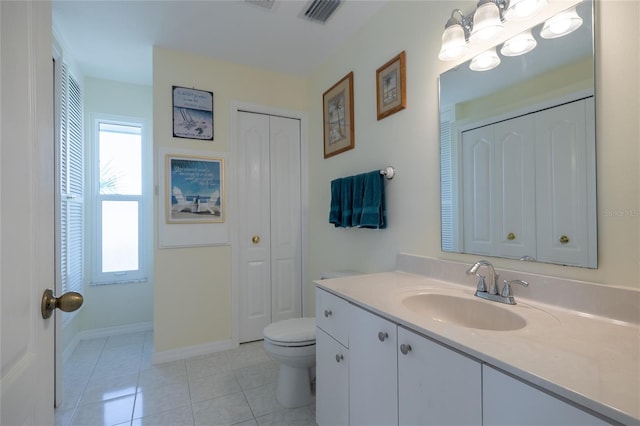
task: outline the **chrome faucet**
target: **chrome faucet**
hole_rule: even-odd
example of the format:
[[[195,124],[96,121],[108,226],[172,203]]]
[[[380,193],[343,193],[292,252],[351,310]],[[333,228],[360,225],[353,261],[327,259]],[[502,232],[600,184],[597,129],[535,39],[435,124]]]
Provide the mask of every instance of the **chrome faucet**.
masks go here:
[[[498,284],[499,275],[495,273],[495,269],[491,263],[485,260],[480,260],[473,264],[466,272],[467,275],[474,275],[479,277],[475,296],[489,300],[507,304],[515,305],[516,304],[511,287],[512,284],[518,284],[526,287],[528,286],[528,282],[521,280],[512,280],[510,281],[504,280],[502,291],[499,291]],[[485,276],[478,274],[478,270],[484,265],[488,269],[490,274],[489,289],[486,287]]]
[[[498,294],[498,281],[499,275],[496,274],[493,265],[489,261],[483,260],[479,260],[466,271],[466,275],[474,275],[479,277],[477,292],[488,292],[490,294]],[[487,289],[484,276],[478,274],[478,270],[483,266],[486,266],[489,271],[490,275],[489,282],[489,286],[488,291]]]

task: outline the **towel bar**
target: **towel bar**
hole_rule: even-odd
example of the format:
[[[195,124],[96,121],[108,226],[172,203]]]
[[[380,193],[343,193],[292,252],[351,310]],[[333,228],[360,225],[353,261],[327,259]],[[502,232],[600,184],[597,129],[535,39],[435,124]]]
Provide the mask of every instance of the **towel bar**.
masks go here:
[[[380,170],[380,174],[385,176],[387,178],[386,179],[390,180],[394,177],[395,173],[395,169],[391,166],[389,166],[384,169],[382,169]]]

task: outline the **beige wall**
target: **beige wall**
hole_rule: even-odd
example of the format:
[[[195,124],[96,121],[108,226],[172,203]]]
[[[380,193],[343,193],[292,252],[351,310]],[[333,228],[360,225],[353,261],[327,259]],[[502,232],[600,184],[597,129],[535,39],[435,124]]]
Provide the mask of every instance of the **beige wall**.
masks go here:
[[[310,133],[310,252],[309,279],[316,279],[322,270],[347,268],[370,272],[389,270],[394,267],[395,255],[400,252],[472,262],[476,256],[443,253],[440,249],[438,75],[452,66],[437,59],[443,27],[454,5],[448,1],[391,1],[311,78]],[[492,259],[496,266],[617,286],[639,288],[640,184],[639,166],[639,86],[638,33],[639,2],[603,1],[598,3],[597,28],[597,134],[599,265],[598,270]],[[396,166],[397,176],[387,183],[388,230],[378,231],[354,229],[336,229],[328,223],[329,189],[331,179],[376,169],[388,164]],[[322,93],[350,71],[354,71],[355,109],[355,149],[325,160],[322,153]],[[381,121],[376,120],[375,70],[403,49],[407,55],[407,108]],[[621,27],[628,28],[624,36],[616,29]]]
[[[475,2],[427,1],[391,1],[307,80],[158,48],[154,50],[154,129],[156,150],[162,147],[230,152],[229,112],[231,100],[309,112],[309,261],[307,278],[307,304],[313,306],[313,280],[319,278],[321,271],[337,269],[356,269],[367,273],[393,269],[397,252],[473,262],[476,256],[441,253],[440,246],[438,75],[453,65],[437,60],[442,30],[453,6],[463,8]],[[639,288],[640,230],[639,119],[639,33],[636,23],[640,15],[639,2],[599,1],[596,80],[598,95],[597,103],[599,266],[598,270],[492,259],[497,266],[615,286]],[[157,352],[231,339],[231,247],[219,247],[155,250],[154,326]],[[397,176],[387,183],[388,229],[380,231],[352,229],[336,229],[328,223],[330,181],[337,177],[370,171],[387,165],[396,166]],[[325,160],[322,141],[322,93],[351,71],[355,74],[355,149]],[[215,142],[171,138],[171,85],[179,85],[213,91],[215,95]],[[408,108],[380,121],[376,120],[375,70],[402,50],[407,52]]]
[[[248,67],[161,48],[155,48],[153,63],[154,118],[155,152],[160,148],[186,149],[227,153],[231,152],[230,110],[232,101],[305,112],[308,106],[308,85],[305,79]],[[156,228],[154,310],[155,350],[159,352],[208,344],[231,339],[231,249],[230,245],[213,247],[158,249]],[[171,89],[173,85],[195,88],[214,92],[214,141],[200,141],[172,137]],[[227,161],[226,175],[231,177],[234,172],[232,161]],[[230,214],[226,217],[231,225],[240,226]],[[162,216],[158,217],[157,208],[154,221],[165,220]],[[228,193],[234,189],[227,186]]]

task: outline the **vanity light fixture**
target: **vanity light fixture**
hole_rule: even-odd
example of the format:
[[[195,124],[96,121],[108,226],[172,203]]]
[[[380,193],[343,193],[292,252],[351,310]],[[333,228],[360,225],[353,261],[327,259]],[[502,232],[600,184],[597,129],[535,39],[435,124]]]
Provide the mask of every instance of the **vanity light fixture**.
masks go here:
[[[513,20],[522,20],[530,18],[538,13],[547,6],[549,0],[510,0],[507,8],[504,14],[505,19],[510,21]]]
[[[471,61],[470,65],[470,69],[474,71],[487,71],[496,67],[500,64],[501,61],[496,51],[495,46],[485,51],[474,57]]]
[[[537,44],[536,40],[529,29],[521,33],[506,41],[501,48],[500,53],[504,56],[517,56],[522,55],[529,52],[535,48]]]
[[[503,12],[508,3],[506,0],[479,0],[477,8],[473,15],[473,22],[471,34],[469,35],[470,40],[489,40],[504,30],[503,20]]]
[[[581,26],[583,21],[576,11],[575,6],[550,18],[544,24],[540,34],[544,39],[551,39],[564,36],[576,30]]]
[[[465,17],[463,13],[460,9],[455,9],[452,13],[450,18],[445,26],[445,30],[442,36],[442,45],[439,54],[439,59],[445,61],[459,59],[468,49],[467,38],[468,40],[470,29],[470,19]],[[460,15],[459,21],[456,17],[456,14]]]

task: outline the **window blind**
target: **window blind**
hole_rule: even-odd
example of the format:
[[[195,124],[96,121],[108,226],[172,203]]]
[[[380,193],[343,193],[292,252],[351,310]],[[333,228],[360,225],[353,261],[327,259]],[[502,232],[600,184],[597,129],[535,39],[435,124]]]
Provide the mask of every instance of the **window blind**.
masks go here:
[[[80,292],[83,286],[84,246],[83,239],[84,221],[84,199],[83,195],[84,175],[83,130],[83,110],[81,89],[76,79],[70,74],[67,65],[63,63],[61,67],[60,80],[60,165],[60,249],[60,264],[62,292],[75,291]]]

